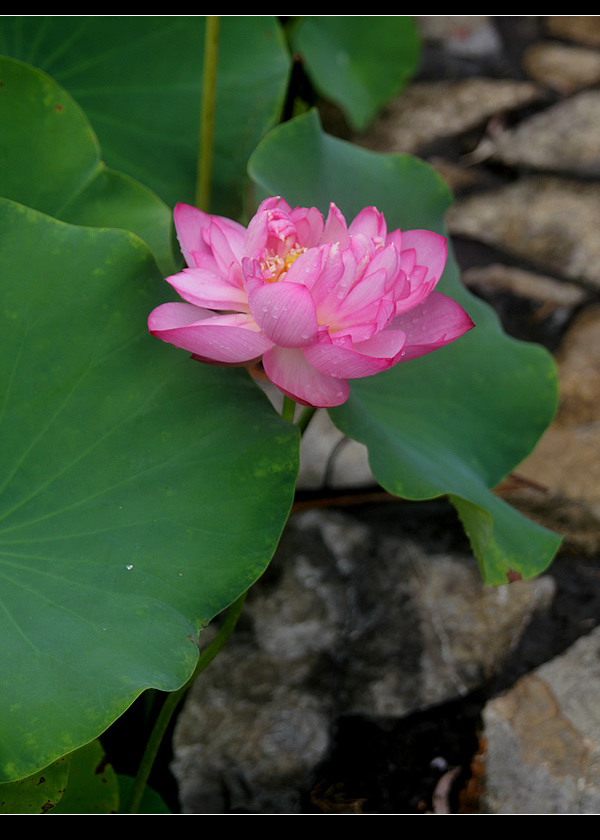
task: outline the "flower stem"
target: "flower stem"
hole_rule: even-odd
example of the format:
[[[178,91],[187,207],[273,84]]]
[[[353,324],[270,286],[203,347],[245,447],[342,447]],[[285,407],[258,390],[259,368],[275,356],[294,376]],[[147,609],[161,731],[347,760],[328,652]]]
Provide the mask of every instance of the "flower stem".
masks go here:
[[[237,623],[247,593],[245,591],[229,608],[225,619],[216,636],[207,648],[201,652],[197,665],[190,679],[178,690],[167,694],[148,741],[134,781],[126,808],[122,813],[137,813],[151,770],[163,738],[173,714],[198,675],[209,665],[224,646],[230,637]]]
[[[310,421],[314,415],[317,409],[313,407],[305,407],[300,416],[297,422],[297,425],[300,430],[301,435],[303,435]]]
[[[282,418],[293,424],[294,422],[297,404],[292,398],[284,395],[284,398],[281,413]],[[303,435],[310,421],[317,410],[315,407],[308,406],[304,407],[296,423],[300,431],[301,436]]]
[[[288,396],[284,395],[283,404],[282,408],[281,413],[282,418],[292,423],[294,422],[295,411],[296,409],[296,405],[295,401]]]
[[[209,212],[211,187],[216,95],[218,51],[220,16],[206,16],[202,93],[199,158],[197,172],[196,197],[196,206],[205,212]]]

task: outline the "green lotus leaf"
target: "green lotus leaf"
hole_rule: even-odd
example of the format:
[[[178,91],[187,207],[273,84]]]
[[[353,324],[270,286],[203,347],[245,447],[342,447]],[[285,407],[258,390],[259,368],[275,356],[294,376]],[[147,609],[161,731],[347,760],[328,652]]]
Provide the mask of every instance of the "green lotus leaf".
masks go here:
[[[3,363],[0,367],[0,631],[3,655],[0,665],[0,780],[20,780],[100,735],[148,686],[167,691],[178,689],[194,672],[201,629],[259,577],[271,558],[290,509],[298,468],[298,430],[281,419],[245,370],[203,366],[148,335],[147,315],[162,299],[164,282],[146,245],[130,232],[69,225],[8,200],[0,199],[0,346]]]
[[[486,583],[505,583],[514,572],[528,578],[544,570],[551,561],[561,540],[556,535],[527,519],[492,493],[493,488],[530,453],[557,411],[557,381],[553,358],[540,346],[514,340],[504,333],[494,311],[463,288],[452,252],[438,289],[461,302],[477,326],[451,345],[372,377],[352,381],[350,399],[329,414],[342,433],[367,445],[371,469],[382,486],[398,496],[416,500],[448,495],[460,513]],[[443,181],[425,162],[411,156],[377,154],[324,134],[314,111],[274,129],[260,145],[250,161],[251,177],[263,192],[282,195],[291,205],[318,206],[324,214],[333,200],[350,221],[364,206],[374,205],[385,214],[388,230],[424,228],[446,234],[443,216],[452,199]]]

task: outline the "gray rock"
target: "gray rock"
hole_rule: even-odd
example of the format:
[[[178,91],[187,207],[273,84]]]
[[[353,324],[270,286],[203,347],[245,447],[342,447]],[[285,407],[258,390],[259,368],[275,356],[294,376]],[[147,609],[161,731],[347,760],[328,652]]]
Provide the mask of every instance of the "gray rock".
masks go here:
[[[418,17],[417,21],[422,38],[427,42],[440,44],[449,54],[467,58],[489,58],[490,54],[499,55],[502,47],[500,37],[489,16],[458,15],[456,16],[426,16]]]
[[[297,686],[290,668],[238,638],[225,652],[221,653],[197,681],[178,721],[173,746],[175,756],[172,769],[178,781],[183,813],[225,813],[229,812],[296,813],[299,807],[299,787],[312,768],[323,758],[329,743],[329,720],[317,697]]]
[[[433,552],[411,539],[381,534],[354,517],[334,511],[311,511],[292,516],[270,570],[249,594],[243,613],[244,625],[195,684],[176,726],[173,767],[185,812],[299,813],[302,786],[327,753],[336,719],[349,714],[394,720],[426,706],[464,695],[496,673],[534,614],[552,600],[553,586],[550,577],[497,588],[483,587],[475,561],[471,557],[442,551]]]
[[[326,410],[319,410],[312,419],[301,441],[301,456],[300,469],[297,486],[300,490],[328,488],[354,488],[376,484],[368,462],[368,452],[365,446],[344,436],[331,421]]]

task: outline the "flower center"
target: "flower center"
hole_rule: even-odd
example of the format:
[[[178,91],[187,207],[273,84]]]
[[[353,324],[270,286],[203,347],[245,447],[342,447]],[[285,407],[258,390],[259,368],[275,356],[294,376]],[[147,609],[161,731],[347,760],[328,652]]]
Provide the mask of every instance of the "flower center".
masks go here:
[[[265,255],[264,259],[260,262],[265,281],[270,283],[279,281],[299,256],[308,249],[305,247],[297,246],[290,249],[284,257],[274,254]]]

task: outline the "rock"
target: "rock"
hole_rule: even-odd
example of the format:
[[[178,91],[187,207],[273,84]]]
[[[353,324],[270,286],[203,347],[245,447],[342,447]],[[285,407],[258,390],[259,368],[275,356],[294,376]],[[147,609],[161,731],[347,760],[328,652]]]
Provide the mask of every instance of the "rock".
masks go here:
[[[483,715],[487,747],[485,759],[485,789],[482,811],[493,814],[595,814],[600,812],[600,711],[597,700],[600,689],[600,630],[596,629],[589,636],[581,638],[566,654],[551,661],[521,679],[505,694],[488,702]]]
[[[497,114],[516,109],[539,100],[543,95],[542,89],[534,83],[484,78],[469,78],[457,81],[416,82],[407,88],[401,97],[391,103],[374,123],[367,134],[353,138],[356,143],[377,151],[389,153],[415,153],[424,146],[438,140],[456,135],[478,126]]]
[[[183,810],[189,813],[299,813],[302,785],[328,751],[338,718],[357,716],[395,720],[417,710],[465,695],[496,674],[536,611],[549,606],[554,590],[550,577],[493,588],[482,585],[476,563],[469,555],[429,548],[412,538],[381,532],[352,516],[334,511],[310,511],[292,516],[268,573],[250,592],[243,613],[245,625],[196,682],[178,722],[174,740],[173,772],[178,780]]]
[[[519,123],[516,128],[502,132],[495,138],[495,158],[510,166],[524,166],[546,171],[563,172],[596,177],[600,174],[600,149],[598,143],[598,135],[600,131],[600,92],[592,90],[579,93]],[[598,64],[598,71],[600,79],[600,54],[595,54]]]
[[[596,544],[600,548],[600,466],[597,455],[600,450],[600,307],[587,307],[573,323],[557,356],[560,390],[560,402],[556,419],[544,435],[535,450],[518,469],[520,475],[548,488],[551,492],[582,506],[595,521],[597,537]]]
[[[478,240],[541,270],[550,271],[552,275],[600,288],[600,231],[598,225],[600,214],[600,186],[596,183],[582,183],[549,176],[536,176],[519,180],[498,189],[463,198],[450,207],[446,218],[451,234]]]
[[[586,301],[585,291],[575,284],[562,282],[553,278],[500,263],[495,263],[484,266],[467,269],[462,275],[462,279],[466,286],[500,290],[508,292],[518,297],[533,301],[539,304],[545,304],[547,309],[559,308],[567,311],[571,311]]]
[[[523,58],[523,67],[530,78],[535,81],[557,91],[562,95],[566,95],[586,87],[597,84],[600,80],[600,54],[594,50],[557,43],[545,42],[540,42],[531,45],[525,52]]]
[[[481,176],[475,169],[469,169],[454,163],[441,155],[433,155],[428,158],[428,162],[447,183],[453,193],[460,193],[480,186]]]
[[[183,813],[297,813],[300,786],[314,765],[323,758],[329,743],[329,720],[317,697],[293,684],[286,664],[244,642],[243,635],[214,661],[198,680],[178,721],[173,747],[175,758],[171,769],[178,782]]]
[[[441,45],[449,54],[469,58],[489,58],[490,54],[499,55],[502,47],[501,40],[489,16],[457,16],[421,16],[416,18],[421,36],[425,41]]]
[[[376,485],[368,461],[368,452],[365,446],[344,436],[331,421],[326,410],[320,410],[315,414],[302,438],[301,445],[301,463],[297,486],[299,490],[326,488],[342,489]]]
[[[505,330],[514,337],[529,341],[537,341],[553,351],[559,347],[564,334],[575,311],[587,302],[588,296],[585,290],[575,284],[562,281],[538,273],[496,262],[483,266],[474,266],[465,270],[462,275],[463,282],[492,306],[500,317]]]
[[[582,430],[600,422],[600,306],[591,305],[574,320],[564,340],[557,359],[560,383],[560,403],[556,421],[557,425],[575,427]]]
[[[545,20],[545,25],[547,33],[554,37],[572,41],[584,45],[596,47],[600,47],[600,18],[597,16],[550,16]]]

